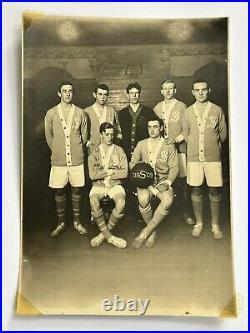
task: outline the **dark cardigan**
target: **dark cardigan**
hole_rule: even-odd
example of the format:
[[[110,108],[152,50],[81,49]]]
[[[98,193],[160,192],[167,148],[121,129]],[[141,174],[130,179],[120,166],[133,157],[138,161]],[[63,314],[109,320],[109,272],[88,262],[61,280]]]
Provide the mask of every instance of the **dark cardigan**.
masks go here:
[[[150,108],[141,104],[140,105],[138,110],[136,113],[137,116],[135,125],[136,126],[132,127],[133,123],[133,113],[132,109],[128,106],[118,112],[118,116],[122,134],[122,140],[121,144],[127,156],[128,161],[132,160],[131,159],[131,153],[133,153],[135,147],[138,142],[144,139],[149,137],[148,130],[148,121],[155,117],[153,110]],[[133,131],[136,133],[133,135]],[[134,140],[132,141],[133,136]]]

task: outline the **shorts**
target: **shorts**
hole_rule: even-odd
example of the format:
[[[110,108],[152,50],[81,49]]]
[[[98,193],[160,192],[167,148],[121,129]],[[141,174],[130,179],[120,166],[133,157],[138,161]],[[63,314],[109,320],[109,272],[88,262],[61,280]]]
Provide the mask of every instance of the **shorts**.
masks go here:
[[[72,187],[81,187],[85,185],[85,180],[84,167],[82,163],[81,165],[73,166],[52,166],[51,168],[49,182],[49,187],[54,188],[64,188],[67,184],[69,181]]]
[[[102,186],[93,186],[90,192],[89,196],[96,196],[100,199],[101,199],[106,196],[108,196],[111,198],[113,198],[119,196],[126,196],[126,194],[124,188],[120,185],[115,185],[115,186],[110,188]]]
[[[186,154],[184,153],[179,153],[177,154],[178,162],[178,167],[179,171],[178,174],[178,178],[182,178],[187,176],[187,167]]]
[[[210,187],[220,187],[223,185],[222,166],[221,162],[188,162],[187,165],[187,183],[191,186],[200,186],[203,184],[205,177],[206,179],[207,185]]]

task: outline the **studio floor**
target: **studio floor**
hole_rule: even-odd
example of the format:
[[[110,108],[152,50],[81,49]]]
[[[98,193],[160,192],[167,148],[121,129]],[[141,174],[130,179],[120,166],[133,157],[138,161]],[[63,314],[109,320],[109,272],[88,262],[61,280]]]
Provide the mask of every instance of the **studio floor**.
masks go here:
[[[135,250],[132,244],[135,237],[139,233],[143,226],[135,217],[126,216],[115,229],[115,235],[125,238],[128,244],[127,249],[118,249],[105,242],[98,248],[93,249],[90,244],[90,239],[98,233],[95,225],[90,223],[89,218],[83,218],[83,223],[88,229],[88,234],[83,236],[76,233],[70,221],[65,231],[56,239],[51,238],[49,234],[53,226],[52,218],[47,216],[45,209],[33,219],[33,225],[27,229],[23,227],[23,255],[21,259],[21,277],[19,287],[18,312],[25,314],[40,314],[139,315],[139,309],[132,311],[126,308],[125,311],[105,311],[102,306],[104,298],[113,300],[115,295],[126,301],[130,299],[150,299],[146,315],[219,316],[234,316],[235,314],[230,222],[228,211],[228,205],[224,199],[221,220],[221,224],[224,235],[222,240],[214,240],[210,228],[209,216],[205,218],[205,227],[200,237],[196,238],[191,235],[192,226],[188,225],[182,220],[178,206],[174,206],[171,213],[158,228],[158,240],[155,247],[151,249],[144,247]]]

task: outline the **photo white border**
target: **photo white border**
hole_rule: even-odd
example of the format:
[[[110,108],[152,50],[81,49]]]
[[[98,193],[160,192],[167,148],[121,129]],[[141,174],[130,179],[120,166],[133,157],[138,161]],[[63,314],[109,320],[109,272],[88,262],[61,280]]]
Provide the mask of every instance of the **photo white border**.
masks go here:
[[[49,330],[54,331],[59,330],[74,331],[91,330],[130,330],[135,329],[135,325],[140,330],[221,330],[237,330],[242,331],[248,328],[248,298],[247,294],[248,282],[248,259],[248,223],[247,219],[248,177],[247,171],[248,161],[248,70],[248,42],[247,38],[248,10],[248,3],[240,3],[221,2],[213,3],[154,3],[150,2],[144,3],[57,3],[36,2],[16,3],[2,3],[3,31],[2,35],[3,73],[2,137],[3,157],[3,188],[2,243],[3,253],[2,258],[3,280],[2,289],[3,297],[2,301],[3,313],[2,330],[6,331],[25,330]],[[85,16],[163,18],[230,17],[230,23],[230,91],[231,147],[231,159],[233,211],[232,219],[233,251],[237,295],[239,300],[239,318],[233,319],[166,317],[147,317],[143,318],[119,317],[79,317],[65,316],[49,317],[43,316],[38,318],[30,317],[17,317],[14,312],[18,275],[18,259],[20,240],[20,198],[21,114],[21,14],[23,10],[43,11],[47,14]]]

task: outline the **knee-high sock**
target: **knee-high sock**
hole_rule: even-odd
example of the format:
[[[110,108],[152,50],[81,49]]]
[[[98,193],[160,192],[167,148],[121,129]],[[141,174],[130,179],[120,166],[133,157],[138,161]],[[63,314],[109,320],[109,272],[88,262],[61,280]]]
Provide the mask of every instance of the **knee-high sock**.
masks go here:
[[[112,230],[117,224],[124,215],[124,213],[121,213],[116,210],[116,208],[114,208],[109,218],[109,220],[107,226],[109,230]]]
[[[148,204],[148,206],[144,208],[139,205],[139,210],[145,223],[148,225],[148,223],[152,220],[153,214],[152,208],[150,204]]]
[[[160,203],[159,205],[155,211],[155,212],[152,219],[148,224],[144,230],[146,231],[147,235],[150,235],[154,230],[162,221],[168,214],[169,212],[169,210],[166,210]]]
[[[221,195],[213,196],[210,193],[209,195],[210,202],[211,216],[211,221],[212,225],[219,225],[220,213],[220,207],[221,199]]]
[[[179,183],[179,187],[181,199],[183,204],[183,211],[182,211],[185,215],[189,216],[191,215],[191,211],[190,206],[191,206],[190,197],[189,189],[186,181],[186,177],[184,177],[178,179]]]
[[[106,224],[104,215],[102,209],[101,209],[97,212],[92,212],[92,216],[95,218],[96,223],[103,235],[108,241],[109,239],[112,235],[109,230]]]
[[[72,200],[73,216],[73,222],[81,223],[80,222],[80,207],[81,195],[79,194],[72,193]]]
[[[55,197],[56,207],[58,220],[58,224],[65,223],[65,217],[66,199],[66,195],[65,193],[61,195],[57,195],[56,193]]]
[[[196,224],[203,224],[203,195],[198,195],[200,196],[194,195],[192,193],[191,197],[193,208],[196,220]]]

